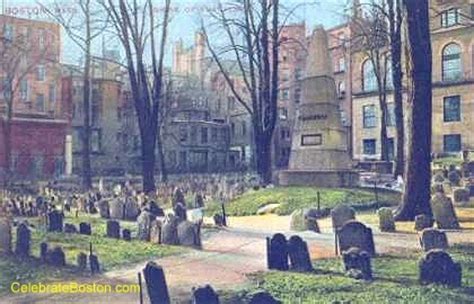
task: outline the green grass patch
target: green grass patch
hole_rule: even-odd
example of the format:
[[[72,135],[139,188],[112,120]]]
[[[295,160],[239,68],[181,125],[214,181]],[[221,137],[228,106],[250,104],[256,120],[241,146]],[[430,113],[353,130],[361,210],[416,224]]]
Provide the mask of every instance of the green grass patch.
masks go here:
[[[458,245],[449,250],[454,260],[462,264],[463,272],[463,288],[451,288],[434,285],[423,286],[418,284],[418,262],[422,253],[406,254],[402,256],[381,256],[373,259],[373,268],[375,280],[371,282],[358,281],[345,276],[343,272],[341,259],[327,259],[314,261],[315,273],[306,274],[287,272],[275,272],[257,273],[252,278],[255,287],[249,289],[244,293],[238,293],[242,299],[258,289],[262,289],[281,299],[285,303],[418,303],[424,303],[428,304],[437,303],[471,303],[474,295],[474,245]]]
[[[433,164],[437,165],[438,166],[444,166],[448,167],[451,165],[460,166],[463,162],[462,157],[450,156],[448,157],[437,158],[433,160]]]
[[[300,187],[277,187],[275,188],[263,189],[256,191],[250,190],[226,205],[226,211],[228,215],[235,216],[242,216],[255,215],[260,208],[268,204],[277,203],[282,204],[276,209],[276,213],[280,215],[287,215],[298,209],[310,207],[317,207],[317,193],[320,192],[320,204],[321,208],[327,208],[331,209],[339,204],[345,203],[360,211],[376,208],[383,206],[398,205],[400,198],[400,193],[378,190],[378,202],[375,202],[375,196],[374,191],[366,189],[336,189],[322,188]],[[211,215],[216,212],[220,212],[220,205],[215,203],[207,206],[207,214]]]

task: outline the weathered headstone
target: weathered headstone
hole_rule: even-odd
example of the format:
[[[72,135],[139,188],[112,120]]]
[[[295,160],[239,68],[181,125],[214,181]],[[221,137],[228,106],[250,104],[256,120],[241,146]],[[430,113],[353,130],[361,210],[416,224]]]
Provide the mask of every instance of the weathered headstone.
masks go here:
[[[52,265],[52,266],[61,267],[65,266],[66,264],[66,262],[65,255],[61,247],[56,247],[49,251],[48,249],[47,258],[48,263]]]
[[[89,263],[92,275],[93,274],[100,273],[100,264],[99,260],[97,256],[93,254],[89,254]]]
[[[61,211],[54,210],[48,213],[48,231],[51,232],[62,232],[63,228],[63,221],[64,215]]]
[[[470,199],[470,193],[468,189],[462,188],[457,188],[453,190],[453,199],[455,203],[468,203]]]
[[[200,208],[204,207],[204,200],[202,194],[198,193],[197,195],[196,193],[195,200],[195,208]]]
[[[185,205],[182,203],[178,202],[174,207],[174,213],[178,220],[181,221],[186,221],[187,219],[187,213]]]
[[[368,280],[372,280],[371,258],[370,254],[356,247],[353,247],[348,250],[343,252],[343,260],[346,273],[351,277],[357,279]]]
[[[377,211],[377,212],[379,219],[379,227],[380,231],[385,232],[394,232],[395,230],[395,223],[393,215],[392,209],[385,207],[381,208]]]
[[[112,220],[108,220],[107,223],[106,229],[107,237],[113,238],[120,239],[120,224],[118,221]]]
[[[447,176],[450,183],[455,186],[459,186],[460,180],[461,180],[461,176],[458,171],[450,171]]]
[[[441,183],[445,181],[444,175],[440,173],[436,173],[435,175],[434,173],[433,181],[436,183]]]
[[[178,245],[179,243],[177,228],[179,221],[174,215],[169,215],[163,224],[161,231],[161,238],[162,244],[173,245]]]
[[[149,241],[155,244],[160,244],[161,242],[161,234],[162,224],[162,219],[157,219],[151,223],[150,231],[149,236],[150,234],[150,238]]]
[[[123,240],[127,241],[131,241],[131,231],[128,229],[123,229],[122,232],[122,236]]]
[[[180,188],[176,188],[173,195],[172,203],[173,207],[175,207],[177,203],[183,203],[181,204],[186,205],[185,198],[183,193],[181,189]]]
[[[125,205],[123,201],[121,199],[117,198],[112,200],[111,200],[109,204],[110,216],[111,219],[123,219],[124,217],[124,209]]]
[[[272,269],[284,271],[289,269],[288,258],[288,249],[286,237],[282,233],[277,233],[271,238],[267,238],[267,261],[268,269]]]
[[[298,209],[293,212],[290,217],[290,230],[295,231],[308,231],[306,230],[313,231],[318,233],[320,232],[319,227],[317,221],[317,214],[316,216],[317,210],[315,209]]]
[[[438,193],[431,197],[431,205],[434,219],[439,229],[458,229],[460,228],[454,209],[452,202],[450,198],[441,193]]]
[[[353,220],[347,222],[340,228],[338,232],[338,236],[339,244],[341,252],[346,251],[353,247],[359,248],[363,251],[366,251],[371,256],[375,256],[375,249],[373,237],[372,230],[364,225],[363,223]]]
[[[193,288],[192,303],[195,304],[220,304],[218,295],[210,285],[205,285],[207,286],[197,288]]]
[[[42,242],[41,244],[40,242],[40,258],[42,262],[47,262],[48,258],[48,244],[46,242]]]
[[[153,201],[151,201],[147,203],[146,211],[147,209],[153,216],[157,217],[161,217],[165,216],[163,209],[160,207],[159,207],[157,203]]]
[[[423,229],[430,228],[433,226],[434,222],[433,218],[430,216],[425,214],[422,214],[415,216],[415,230],[418,231],[422,231]]]
[[[179,243],[179,244],[183,246],[198,247],[198,249],[201,245],[200,234],[200,227],[196,224],[192,223],[188,221],[184,221],[180,223],[179,223],[177,227],[177,232]]]
[[[445,285],[453,287],[461,287],[462,269],[460,264],[453,261],[449,254],[439,249],[434,249],[425,254],[427,255],[419,262],[419,280],[421,284],[431,284],[433,283]]]
[[[253,294],[250,299],[249,304],[281,304],[282,302],[276,299],[269,293],[265,291],[261,291]]]
[[[354,209],[346,205],[338,205],[338,206],[332,209],[331,212],[332,226],[334,231],[337,231],[347,222],[355,219],[355,213]]]
[[[213,218],[214,222],[215,225],[220,227],[225,225],[223,224],[225,223],[223,215],[219,213],[215,213],[217,214],[214,214]]]
[[[110,217],[109,203],[107,200],[103,199],[104,200],[101,200],[97,203],[99,211],[99,213],[102,218],[109,219]]]
[[[448,242],[448,240],[445,232],[432,228],[428,228],[426,229],[425,229],[421,232],[420,241],[421,246],[424,251],[427,252],[433,249],[441,249],[445,250],[449,247]]]
[[[143,271],[147,288],[148,293],[151,304],[167,304],[171,303],[166,282],[165,275],[162,267],[153,262],[148,262],[145,267]]]
[[[64,232],[67,233],[76,233],[78,232],[76,226],[73,224],[69,223],[65,223],[64,226]]]
[[[79,230],[80,234],[85,235],[91,235],[91,225],[90,223],[82,222],[79,225]]]
[[[85,270],[87,267],[87,255],[85,253],[81,252],[77,255],[77,264],[79,269],[81,270]]]
[[[288,253],[290,261],[290,268],[295,271],[308,272],[313,270],[309,253],[307,243],[302,240],[299,236],[292,236],[289,240],[287,246]]]
[[[150,227],[154,217],[151,213],[145,210],[143,211],[142,211],[137,219],[138,229],[138,238],[139,240],[148,241],[150,240]]]
[[[138,203],[134,200],[132,199],[128,199],[125,204],[125,219],[128,220],[136,220],[140,212],[140,207]]]
[[[0,217],[0,254],[3,254],[1,253],[7,254],[11,253],[12,234],[10,220],[4,217]]]
[[[31,234],[30,230],[26,224],[25,223],[21,223],[17,228],[15,253],[19,257],[28,257],[30,254],[30,248]]]

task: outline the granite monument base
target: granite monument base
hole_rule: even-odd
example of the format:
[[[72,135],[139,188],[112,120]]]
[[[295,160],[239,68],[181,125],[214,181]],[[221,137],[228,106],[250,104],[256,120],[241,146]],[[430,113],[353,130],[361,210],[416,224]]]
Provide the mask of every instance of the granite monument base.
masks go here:
[[[316,171],[306,170],[284,170],[279,173],[278,182],[280,186],[313,186],[329,188],[348,187],[357,187],[359,183],[359,172],[352,170],[320,170]]]

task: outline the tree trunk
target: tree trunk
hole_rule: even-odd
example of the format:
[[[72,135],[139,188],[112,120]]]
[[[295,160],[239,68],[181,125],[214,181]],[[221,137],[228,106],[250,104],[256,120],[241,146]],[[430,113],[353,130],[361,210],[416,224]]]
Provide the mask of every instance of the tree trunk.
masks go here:
[[[90,145],[91,126],[90,117],[91,111],[90,104],[91,90],[90,67],[90,45],[87,49],[85,56],[85,63],[83,83],[83,87],[84,91],[83,102],[84,123],[82,141],[83,148],[82,151],[82,181],[84,190],[88,190],[92,188],[91,160],[90,157]]]
[[[431,215],[430,196],[431,166],[431,142],[432,120],[432,54],[430,37],[429,18],[429,6],[428,1],[410,0],[404,0],[408,19],[408,31],[410,47],[410,54],[412,67],[411,76],[413,83],[413,93],[411,130],[412,136],[410,137],[408,159],[405,174],[406,178],[406,182],[401,205],[397,211],[395,218],[399,221],[406,220],[413,220],[416,215],[423,214]]]
[[[261,179],[263,184],[266,185],[272,183],[272,152],[271,154],[272,148],[272,142],[270,137],[270,139],[263,135],[262,135],[260,131],[256,138],[256,143],[257,159],[256,157],[257,165],[257,172]]]
[[[158,132],[157,137],[157,146],[158,150],[159,162],[161,176],[161,180],[164,184],[165,183],[168,181],[168,172],[167,172],[165,156],[163,147],[162,142],[162,136],[161,132]]]
[[[12,177],[12,172],[10,167],[11,161],[11,149],[12,151],[11,144],[11,119],[7,117],[6,118],[6,119],[2,121],[3,123],[3,132],[5,143],[4,149],[5,153],[4,158],[5,166],[4,179],[4,183],[6,189],[8,187]]]
[[[155,163],[156,157],[155,153],[156,141],[156,130],[149,128],[140,132],[141,136],[142,167],[143,185],[143,191],[148,194],[156,190],[154,173],[155,169]]]
[[[382,92],[381,90],[379,97],[379,101],[381,112],[381,122],[380,137],[381,151],[381,155],[380,160],[383,161],[388,161],[388,149],[387,145],[388,141],[387,135],[386,112],[387,114],[386,93],[384,89]]]

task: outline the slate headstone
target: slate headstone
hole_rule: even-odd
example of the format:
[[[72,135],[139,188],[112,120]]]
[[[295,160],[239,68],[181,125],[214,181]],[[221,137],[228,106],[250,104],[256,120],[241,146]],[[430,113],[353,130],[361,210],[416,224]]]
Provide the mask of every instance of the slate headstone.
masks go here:
[[[204,200],[202,194],[198,193],[197,195],[196,193],[195,200],[195,208],[200,208],[204,207]]]
[[[441,193],[438,193],[431,197],[431,205],[434,219],[439,229],[458,229],[460,228],[458,220],[456,216],[452,202],[450,198],[445,195]]]
[[[368,280],[372,280],[373,276],[372,277],[371,258],[370,254],[356,247],[353,247],[348,250],[343,252],[343,261],[346,273],[350,276],[356,279]]]
[[[77,229],[75,225],[70,223],[65,223],[64,226],[64,233],[73,233],[73,234],[78,232]]]
[[[24,257],[28,257],[30,254],[30,248],[31,234],[30,230],[26,224],[22,223],[17,226],[16,243],[15,252],[17,256],[22,258]]]
[[[56,267],[62,267],[66,265],[66,262],[65,255],[61,247],[56,247],[49,251],[48,250],[47,257],[48,255],[47,259],[48,263]]]
[[[460,264],[453,261],[450,255],[444,251],[439,249],[434,249],[425,254],[427,255],[419,262],[419,280],[421,284],[431,284],[433,283],[445,285],[452,287],[460,287],[462,279],[462,269]]]
[[[42,262],[47,262],[48,258],[48,244],[46,242],[42,242],[41,244],[40,242],[40,258]]]
[[[432,228],[426,228],[428,229],[424,229],[421,233],[420,240],[420,244],[422,248],[425,252],[427,252],[433,249],[444,249],[442,250],[448,249],[449,245],[448,244],[448,240],[445,232]]]
[[[307,243],[302,240],[299,236],[291,236],[288,242],[287,248],[290,261],[290,266],[291,270],[304,272],[308,272],[313,270],[309,253]]]
[[[128,229],[123,229],[122,232],[122,236],[123,240],[127,241],[131,241],[131,231]]]
[[[93,254],[89,254],[89,261],[90,269],[92,274],[100,273],[100,269],[101,269],[99,260],[97,256]]]
[[[91,235],[91,225],[90,223],[82,222],[79,225],[79,233],[83,235]]]
[[[51,232],[62,232],[63,228],[63,221],[64,215],[61,211],[54,210],[48,213],[48,231]]]
[[[362,223],[354,220],[350,220],[341,227],[338,232],[338,236],[339,244],[341,252],[346,251],[353,247],[359,248],[363,251],[365,251],[371,256],[375,256],[375,249],[372,231],[371,229],[367,227]]]
[[[433,226],[434,222],[433,218],[430,216],[425,214],[422,214],[415,216],[415,230],[418,231],[422,231],[423,229],[430,228]]]
[[[278,233],[274,235],[273,234],[272,238],[267,238],[267,261],[268,269],[272,269],[284,271],[289,269],[288,256],[288,249],[286,237],[282,233]]]
[[[97,203],[99,211],[99,213],[102,218],[109,219],[110,217],[109,203],[107,200],[103,199],[104,200],[101,200]]]
[[[179,243],[177,228],[179,221],[174,215],[169,215],[163,224],[161,230],[161,238],[162,244],[173,245],[178,245]]]
[[[200,229],[198,225],[188,221],[184,221],[180,223],[179,223],[177,227],[177,232],[179,243],[180,245],[185,246],[195,247],[199,248],[201,246],[200,235]]]
[[[195,304],[220,304],[218,295],[210,285],[205,285],[207,286],[197,288],[193,288],[192,303]]]
[[[470,199],[470,193],[468,189],[464,188],[457,188],[453,190],[453,199],[455,203],[468,203]]]
[[[174,208],[174,213],[176,217],[179,221],[186,221],[187,219],[187,213],[185,205],[183,203],[177,202]]]
[[[269,293],[265,291],[261,291],[253,294],[250,299],[249,304],[281,304],[282,302],[276,299]]]
[[[113,238],[120,239],[120,224],[118,221],[112,220],[108,220],[107,223],[106,229],[106,233],[107,237]]]
[[[143,271],[148,293],[151,304],[167,304],[171,303],[166,282],[165,275],[162,267],[153,262],[148,262],[145,267]]]
[[[81,252],[77,255],[77,264],[79,269],[81,270],[85,270],[87,267],[87,255],[85,253]]]
[[[0,253],[9,254],[11,253],[12,235],[11,225],[10,220],[4,217],[0,217]]]

